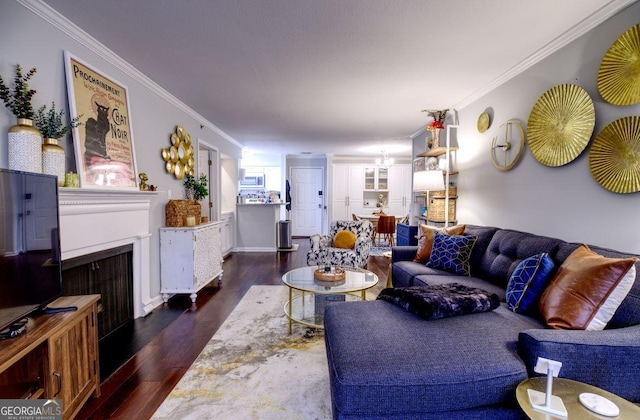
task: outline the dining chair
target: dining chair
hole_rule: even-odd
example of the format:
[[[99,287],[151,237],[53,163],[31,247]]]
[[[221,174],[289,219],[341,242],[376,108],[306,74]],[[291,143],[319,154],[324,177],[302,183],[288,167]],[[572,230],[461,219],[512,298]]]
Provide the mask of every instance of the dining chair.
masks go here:
[[[396,220],[395,216],[391,215],[380,215],[377,223],[376,230],[376,235],[378,243],[378,248],[380,245],[380,241],[381,237],[387,240],[389,246],[394,246],[394,236],[396,229]]]

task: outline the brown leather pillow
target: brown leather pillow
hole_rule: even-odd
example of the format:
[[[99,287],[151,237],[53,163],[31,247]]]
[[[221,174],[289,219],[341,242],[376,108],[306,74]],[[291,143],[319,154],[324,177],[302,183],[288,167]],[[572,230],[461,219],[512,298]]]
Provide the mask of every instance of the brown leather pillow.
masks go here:
[[[604,257],[589,249],[586,245],[582,244],[562,263],[553,279],[542,295],[539,305],[540,313],[551,328],[561,329],[602,330],[629,291],[635,280],[635,258],[617,259]]]
[[[421,263],[426,263],[430,257],[436,231],[450,235],[463,235],[466,225],[458,225],[445,228],[440,228],[422,224],[418,225],[421,230],[422,234],[419,239],[418,244],[418,250],[416,256],[413,261]]]

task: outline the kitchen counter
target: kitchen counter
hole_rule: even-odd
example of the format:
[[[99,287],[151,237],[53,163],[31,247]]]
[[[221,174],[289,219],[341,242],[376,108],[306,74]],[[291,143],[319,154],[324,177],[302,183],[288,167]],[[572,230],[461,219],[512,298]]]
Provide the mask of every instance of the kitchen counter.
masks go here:
[[[243,252],[277,252],[277,224],[280,220],[281,206],[288,204],[284,203],[237,203],[237,251]]]

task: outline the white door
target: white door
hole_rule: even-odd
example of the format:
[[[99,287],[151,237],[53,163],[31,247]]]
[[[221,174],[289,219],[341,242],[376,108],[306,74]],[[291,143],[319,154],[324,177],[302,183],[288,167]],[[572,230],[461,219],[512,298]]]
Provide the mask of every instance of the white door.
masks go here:
[[[209,193],[207,197],[200,201],[202,211],[200,215],[209,217],[209,221],[218,221],[218,216],[220,181],[218,174],[220,173],[220,163],[218,155],[218,150],[200,139],[198,145],[198,165],[197,172],[193,175],[197,179],[204,173],[207,177],[207,186]]]
[[[291,214],[292,236],[309,236],[320,233],[322,229],[322,219],[324,203],[323,172],[323,168],[291,168],[291,175],[290,179],[291,189]]]

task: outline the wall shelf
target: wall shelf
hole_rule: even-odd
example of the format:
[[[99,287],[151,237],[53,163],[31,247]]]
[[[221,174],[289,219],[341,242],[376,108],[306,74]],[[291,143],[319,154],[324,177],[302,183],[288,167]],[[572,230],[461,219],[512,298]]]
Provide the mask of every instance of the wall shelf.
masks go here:
[[[447,151],[447,147],[440,147],[432,149],[431,149],[417,155],[417,157],[437,157],[443,155],[448,152]],[[448,151],[457,151],[459,147],[455,146],[451,146]]]

